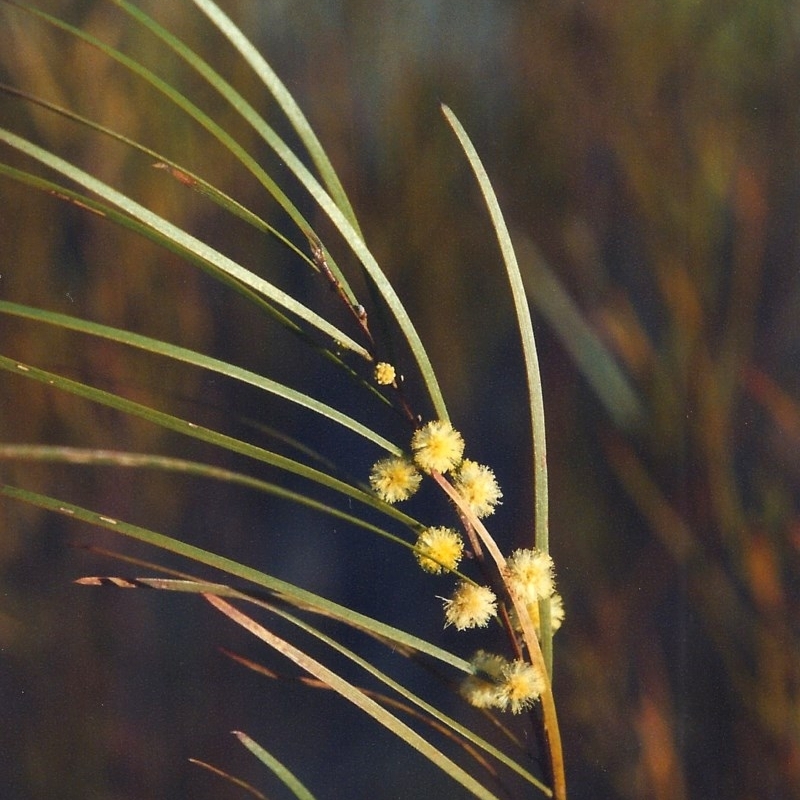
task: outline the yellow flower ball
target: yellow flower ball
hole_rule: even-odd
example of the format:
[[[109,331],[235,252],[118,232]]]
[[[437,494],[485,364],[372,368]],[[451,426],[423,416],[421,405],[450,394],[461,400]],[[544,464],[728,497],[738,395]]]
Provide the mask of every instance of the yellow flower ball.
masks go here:
[[[541,695],[546,688],[547,683],[543,673],[540,669],[527,662],[520,660],[509,661],[502,657],[480,650],[470,659],[474,674],[463,680],[459,693],[472,705],[479,708],[497,708],[518,714],[530,707]]]
[[[376,382],[380,385],[390,385],[394,384],[396,377],[396,372],[394,366],[386,362],[380,362],[376,364],[374,371],[374,375]]]
[[[549,554],[537,549],[518,549],[508,559],[506,565],[506,575],[511,588],[525,603],[534,603],[541,599],[550,597],[554,591],[553,561]]]
[[[546,687],[545,677],[539,669],[528,663],[520,660],[515,660],[503,668],[501,681],[499,685],[499,707],[505,710],[507,707],[513,714],[518,714],[530,707],[541,695]]]
[[[377,495],[387,503],[396,503],[407,499],[416,492],[422,479],[421,475],[408,459],[400,457],[390,457],[379,461],[372,467],[370,478],[370,485]]]
[[[452,597],[444,600],[446,622],[445,627],[452,625],[458,630],[463,630],[475,627],[485,627],[496,612],[497,601],[494,592],[488,587],[476,585],[462,580],[457,587]]]
[[[450,422],[443,420],[432,421],[415,431],[412,438],[411,447],[416,465],[425,472],[437,471],[445,473],[458,466],[461,461],[464,450],[464,441],[460,433],[453,428]]]
[[[478,518],[482,518],[492,514],[502,495],[494,474],[490,468],[468,459],[464,459],[454,483],[456,488]]]
[[[421,568],[426,571],[435,574],[440,573],[444,570],[454,570],[462,558],[464,545],[461,537],[455,530],[444,527],[434,527],[423,530],[417,539],[415,556]]]

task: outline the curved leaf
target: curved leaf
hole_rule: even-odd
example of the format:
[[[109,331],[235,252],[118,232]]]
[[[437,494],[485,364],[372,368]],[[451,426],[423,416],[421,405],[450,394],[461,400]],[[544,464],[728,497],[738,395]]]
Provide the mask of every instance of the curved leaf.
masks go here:
[[[316,269],[316,265],[309,256],[275,228],[249,209],[193,172],[162,154],[134,140],[71,110],[57,105],[37,96],[0,82],[0,92],[20,99],[45,109],[113,139],[154,159],[153,167],[167,170],[171,176],[193,190],[207,197],[225,210],[246,222],[258,230],[274,237],[308,264],[311,268]]]
[[[246,734],[240,731],[233,731],[234,736],[254,755],[278,777],[299,800],[314,800],[314,796],[308,790],[279,760]]]
[[[463,127],[451,110],[443,105],[443,113],[455,133],[475,175],[484,198],[498,240],[510,285],[522,344],[529,400],[533,445],[535,536],[535,546],[546,553],[549,549],[549,524],[548,483],[545,424],[541,379],[530,311],[520,271],[507,226],[489,178],[477,152]],[[548,734],[554,793],[557,798],[566,797],[563,757],[555,706],[550,685],[542,697],[546,730]],[[541,647],[542,659],[552,686],[552,629],[549,598],[539,602]],[[521,622],[525,627],[527,613],[512,592],[512,599],[517,607]],[[539,646],[534,632],[526,632],[529,649],[538,650]],[[498,553],[494,555],[498,566],[502,566],[502,556]],[[486,529],[481,525],[475,528],[479,531]]]
[[[363,424],[328,405],[282,384],[226,362],[188,349],[146,336],[54,312],[47,311],[0,300],[0,312],[53,325],[62,328],[117,342],[199,367],[251,385],[313,411],[372,442],[388,452],[398,456],[402,454],[401,449]]]
[[[362,238],[335,202],[305,166],[260,117],[250,121],[310,194],[333,223],[363,266],[394,317],[414,357],[431,399],[435,413],[441,419],[450,419],[432,364],[421,340],[402,303]],[[96,47],[146,80],[207,129],[237,157],[262,183],[287,211],[310,241],[319,241],[306,222],[289,210],[293,207],[285,195],[255,161],[226,132],[175,89],[141,65],[92,36],[62,21],[24,3],[16,2],[12,4],[39,17],[44,20],[71,33]]]
[[[77,465],[109,466],[125,468],[143,468],[195,476],[226,483],[234,484],[275,496],[361,528],[413,551],[413,544],[367,521],[308,496],[246,474],[222,468],[209,464],[152,454],[58,446],[0,443],[0,460],[46,461],[67,463]],[[413,530],[422,527],[420,523],[407,526]]]
[[[365,348],[301,303],[262,278],[251,272],[210,246],[96,178],[63,159],[6,129],[0,128],[0,140],[71,179],[124,211],[133,218],[157,231],[172,242],[193,253],[200,258],[296,315],[330,337],[338,346],[351,350],[368,360],[373,360]]]
[[[135,402],[122,397],[8,358],[0,355],[0,369],[31,379],[145,420],[169,430],[191,437],[265,463],[298,475],[339,493],[352,498],[408,525],[415,526],[416,522],[401,511],[382,501],[372,494],[311,467],[270,451]]]
[[[488,790],[423,737],[355,686],[298,648],[265,628],[219,597],[210,594],[205,596],[212,606],[293,662],[302,669],[328,685],[334,690],[373,718],[426,757],[475,796],[484,800],[498,800],[496,796]]]
[[[211,0],[192,0],[228,39],[254,71],[273,96],[287,117],[303,143],[317,168],[329,193],[357,233],[361,235],[355,214],[338,177],[325,151],[302,111],[291,94],[263,57],[231,19]],[[240,103],[238,93],[230,98],[238,109]],[[120,3],[125,0],[113,0]]]
[[[268,590],[289,602],[302,608],[308,608],[369,632],[385,640],[427,655],[460,671],[469,674],[473,670],[468,662],[425,640],[386,624],[275,577],[233,560],[162,534],[124,522],[59,499],[0,483],[0,495],[12,499],[99,527],[178,555],[199,564],[203,564]]]
[[[0,162],[0,173],[73,204],[80,208],[107,218],[117,224],[141,235],[203,269],[222,283],[230,287],[261,309],[294,335],[346,373],[350,378],[368,391],[382,403],[391,406],[391,402],[372,382],[365,379],[332,350],[319,344],[307,331],[283,313],[259,294],[230,275],[220,270],[185,247],[169,239],[150,227],[107,205],[53,182]]]

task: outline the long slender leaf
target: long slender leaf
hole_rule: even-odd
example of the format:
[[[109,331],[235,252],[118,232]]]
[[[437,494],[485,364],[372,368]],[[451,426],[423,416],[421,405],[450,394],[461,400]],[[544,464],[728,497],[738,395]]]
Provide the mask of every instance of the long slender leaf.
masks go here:
[[[178,555],[199,564],[203,564],[273,592],[285,600],[300,607],[313,609],[325,615],[369,632],[385,640],[416,651],[449,665],[464,673],[471,673],[472,669],[469,663],[421,638],[412,635],[249,566],[168,536],[122,521],[59,499],[0,483],[0,496],[20,501],[69,518],[96,526]]]
[[[364,529],[394,543],[413,551],[415,545],[367,521],[301,493],[295,492],[277,484],[209,464],[152,454],[56,446],[0,443],[0,460],[46,461],[67,463],[77,465],[109,466],[125,468],[141,468],[201,477],[207,479],[241,486],[278,497]],[[415,527],[422,528],[421,522]]]
[[[285,163],[332,221],[362,264],[396,320],[416,360],[422,377],[428,389],[437,417],[448,420],[449,415],[429,357],[401,301],[366,245],[360,232],[351,220],[346,199],[344,207],[326,192],[302,163],[259,119],[248,116],[248,120]],[[274,95],[314,156],[314,152],[324,153],[316,140],[312,143],[305,131],[311,132],[307,122],[294,101],[278,80],[273,71],[240,29],[210,0],[193,0],[233,43]]]
[[[240,731],[233,731],[234,736],[254,755],[278,777],[299,800],[314,800],[314,796],[296,777],[285,765],[246,734]]]
[[[429,729],[438,733],[451,740],[488,773],[494,778],[499,777],[496,767],[492,765],[488,759],[469,743],[462,740],[444,725],[432,719],[403,700],[397,699],[383,692],[361,686],[360,690],[384,706],[398,710],[407,716],[419,721]],[[235,662],[252,671],[268,678],[283,681],[297,681],[306,686],[330,691],[330,687],[313,678],[282,675],[253,660],[221,647],[222,652]]]
[[[283,143],[274,139],[271,131],[254,119],[250,122],[287,165],[328,216],[364,267],[398,324],[414,356],[431,398],[437,417],[448,420],[449,415],[433,368],[423,344],[402,303],[372,254],[367,247],[360,232],[350,219],[347,212],[322,187],[310,172]],[[288,93],[279,82],[273,71],[240,29],[210,0],[193,0],[226,35],[277,98],[313,155],[317,145],[311,143],[303,131],[308,128],[307,122]]]
[[[1,0],[6,4],[17,8],[37,17],[45,22],[62,30],[96,48],[144,80],[160,92],[202,126],[236,157],[259,181],[263,185],[306,236],[312,233],[311,227],[287,196],[253,157],[236,142],[231,135],[175,88],[138,62],[103,42],[89,33],[20,0]]]
[[[535,544],[542,551],[549,552],[548,482],[544,409],[541,379],[530,311],[519,267],[506,223],[487,173],[473,144],[460,122],[450,109],[443,105],[441,109],[457,137],[474,173],[484,198],[501,251],[511,289],[523,351],[532,430],[535,520]],[[563,756],[552,690],[548,688],[542,697],[545,719],[545,727],[549,740],[554,794],[560,800],[566,796]],[[539,602],[541,649],[544,663],[552,686],[552,629],[549,598]],[[537,647],[535,637],[525,634],[530,643]],[[524,612],[520,617],[524,624]]]
[[[295,474],[354,499],[404,523],[413,526],[417,522],[392,506],[381,501],[371,493],[353,486],[325,473],[273,452],[165,413],[122,397],[0,355],[0,369],[31,379],[145,420],[169,430],[188,436],[268,464]]]
[[[190,579],[134,578],[104,578],[90,577],[80,579],[76,582],[83,585],[112,585],[118,588],[130,588],[143,587],[188,593],[207,594],[241,600],[257,605],[281,617],[337,651],[422,711],[423,715],[428,715],[456,734],[496,759],[542,791],[547,797],[552,795],[551,790],[517,762],[487,741],[422,699],[347,647],[308,623],[262,599],[222,584],[212,583]]]
[[[278,185],[251,155],[224,129],[179,91],[141,64],[83,30],[26,3],[13,0],[0,0],[36,16],[46,22],[67,32],[99,50],[131,71],[156,89],[203,127],[239,160],[262,184],[309,241],[319,241],[310,224]],[[217,77],[215,86],[236,105],[236,98],[240,101],[237,107],[251,123],[256,125],[262,136],[285,162],[293,164],[300,164],[290,149],[251,107],[226,82],[176,38],[167,32],[139,10],[134,17],[142,24],[148,19],[153,29],[160,31],[164,39],[185,58],[194,57],[193,66],[211,81],[213,76]],[[328,265],[346,291],[352,296],[344,276],[332,259],[328,258]],[[199,64],[205,65],[205,70],[199,68]]]
[[[522,766],[482,738],[476,735],[473,731],[457,722],[434,706],[428,703],[377,668],[369,661],[360,657],[351,650],[317,629],[293,615],[276,608],[269,608],[273,613],[277,614],[342,654],[369,674],[451,730],[497,759],[547,795],[551,795],[550,790]]]
[[[265,628],[222,599],[214,595],[205,595],[208,602],[222,613],[293,662],[302,669],[330,686],[338,693],[365,712],[431,761],[450,777],[481,800],[497,800],[496,796],[419,734],[352,684],[298,648]]]
[[[254,386],[314,412],[342,426],[395,455],[401,455],[401,449],[358,421],[332,407],[289,387],[229,363],[179,346],[131,332],[92,322],[83,319],[0,300],[0,312],[53,325],[62,328],[117,342],[199,367]]]
[[[71,110],[50,102],[45,99],[0,82],[0,92],[16,97],[45,109],[119,142],[153,159],[153,166],[168,170],[169,174],[185,185],[210,199],[222,208],[246,222],[258,230],[274,237],[309,265],[313,269],[318,269],[311,258],[278,230],[252,211],[221,190],[209,183],[200,176],[162,154],[132,139]]]
[[[462,125],[450,109],[443,104],[442,109],[445,117],[455,133],[475,175],[487,206],[498,241],[509,280],[523,351],[532,432],[535,518],[535,543],[537,548],[545,552],[549,552],[549,530],[548,485],[545,426],[541,379],[531,317],[524,286],[512,242],[494,190],[478,154]],[[548,673],[552,675],[552,633],[550,619],[549,600],[543,603],[540,620],[543,652],[548,669]]]
[[[268,126],[262,128],[257,119],[250,122],[259,126],[259,132],[302,184],[333,223],[365,269],[393,315],[415,359],[437,415],[440,419],[448,419],[449,415],[432,365],[422,342],[402,303],[361,236],[354,228],[335,202],[305,166]],[[24,3],[1,0],[30,12],[88,42],[136,73],[164,94],[207,129],[237,156],[276,198],[283,197],[286,204],[291,205],[283,193],[260,167],[224,130],[177,91],[141,65],[86,33]],[[312,241],[318,240],[306,223],[293,217],[300,228]],[[63,160],[50,156],[63,164]]]
[[[354,381],[371,393],[375,398],[387,405],[392,404],[373,384],[362,377],[334,351],[319,344],[307,331],[248,286],[204,259],[181,244],[175,242],[148,226],[108,205],[58,184],[0,162],[0,173],[20,182],[72,203],[78,207],[104,217],[149,239],[213,275],[220,282],[229,286],[276,320],[281,325],[344,372]]]
[[[244,97],[204,60],[182,41],[141,10],[125,0],[111,0],[140,24],[149,30],[183,59],[225,98],[262,136],[284,159],[287,153],[293,158],[290,149]],[[312,238],[310,225],[283,193],[273,194],[279,204],[283,207],[307,237]],[[343,189],[323,151],[322,168],[331,180],[339,202],[343,203],[354,223],[355,217]],[[356,305],[357,301],[345,277],[333,260],[329,257],[329,266],[341,285],[351,305]],[[192,105],[190,114],[199,119],[202,112]],[[210,119],[211,126],[205,125],[215,136],[218,130]],[[141,76],[148,80],[150,73],[142,67]],[[272,193],[272,188],[278,188],[275,183],[264,184]],[[229,140],[222,139],[222,143],[231,149]],[[239,152],[235,147],[232,151],[238,157]],[[316,142],[319,152],[322,147]],[[252,166],[247,161],[244,166]],[[181,106],[185,111],[190,108]]]
[[[196,476],[242,486],[275,496],[345,522],[375,534],[386,540],[413,552],[419,550],[415,544],[363,519],[301,493],[293,491],[274,483],[261,480],[245,474],[224,469],[208,464],[157,455],[95,449],[25,444],[0,444],[0,460],[48,461],[82,465],[111,466],[126,468],[144,468]],[[417,532],[425,526],[407,516],[409,522],[408,527]],[[459,578],[469,581],[469,577],[454,569],[445,566],[446,571]]]
[[[304,144],[320,174],[329,193],[357,233],[361,234],[354,211],[334,169],[320,142],[294,98],[263,57],[231,19],[211,0],[193,0],[196,4],[229,40],[255,72],[276,100]]]
[[[166,238],[191,251],[201,258],[299,317],[330,337],[339,346],[348,349],[371,361],[369,353],[358,343],[304,305],[269,282],[251,272],[207,244],[72,164],[6,129],[0,128],[0,140],[71,179],[124,211],[133,218],[158,231]]]
[[[147,238],[208,272],[221,282],[236,290],[260,308],[276,318],[285,327],[295,333],[305,337],[308,343],[320,349],[318,345],[310,340],[304,330],[266,301],[264,297],[232,276],[208,262],[184,246],[170,239],[151,227],[105,203],[99,201],[60,184],[0,162],[0,173],[14,180],[73,204],[77,207],[98,215]]]

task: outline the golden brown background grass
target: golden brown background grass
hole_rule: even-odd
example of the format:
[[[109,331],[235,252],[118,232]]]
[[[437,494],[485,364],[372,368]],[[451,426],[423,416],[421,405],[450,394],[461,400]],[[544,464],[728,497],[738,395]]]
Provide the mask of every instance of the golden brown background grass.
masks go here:
[[[569,616],[556,641],[556,687],[573,798],[800,798],[798,666],[800,379],[798,204],[799,194],[800,14],[793,2],[609,2],[284,0],[224,4],[296,94],[341,174],[373,250],[408,305],[440,375],[451,412],[479,458],[494,465],[507,497],[494,529],[506,550],[527,540],[526,436],[513,323],[491,232],[463,160],[438,111],[440,100],[453,107],[479,147],[517,240],[534,242],[598,340],[614,355],[640,405],[629,415],[602,402],[568,353],[568,340],[537,316],[551,462],[552,545]],[[355,712],[291,686],[279,692],[228,664],[215,645],[241,642],[190,601],[80,589],[71,579],[115,567],[68,547],[69,542],[119,543],[5,503],[0,505],[0,791],[4,798],[237,797],[236,793],[185,763],[188,756],[215,760],[258,780],[264,776],[226,737],[231,727],[264,727],[290,713],[299,725],[265,738],[323,797],[449,796],[450,788],[381,734],[362,733]],[[309,358],[287,359],[285,336],[176,258],[75,208],[4,180],[0,184],[0,297],[133,328],[314,388],[322,381]],[[386,600],[374,588],[398,573],[395,562],[296,510],[185,481],[2,462],[0,476],[232,553],[378,614]],[[163,151],[283,225],[258,187],[219,148],[148,89],[85,47],[6,8],[0,10],[0,72],[4,80],[76,109]],[[343,444],[309,421],[227,385],[65,333],[0,319],[1,352],[154,402],[239,430],[245,418],[304,428],[324,452],[341,453]],[[56,149],[295,292],[325,305],[325,292],[269,242],[236,225],[120,147],[9,98],[0,98],[2,123]],[[0,440],[127,448],[209,458],[214,455],[141,424],[7,375],[0,379]],[[280,176],[281,168],[207,89],[105,1],[45,4],[150,64],[213,111]],[[186,2],[147,5],[270,112],[252,77]],[[414,592],[401,584],[386,591],[406,622],[435,632],[435,607],[414,607]],[[365,473],[371,454],[347,450],[346,467]],[[523,268],[533,270],[535,258],[523,248]]]

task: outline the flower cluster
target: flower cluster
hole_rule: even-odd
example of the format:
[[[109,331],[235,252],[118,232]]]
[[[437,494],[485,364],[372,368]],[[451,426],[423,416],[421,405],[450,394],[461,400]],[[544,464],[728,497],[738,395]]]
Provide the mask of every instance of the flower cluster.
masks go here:
[[[547,682],[543,673],[536,666],[521,660],[508,661],[503,657],[480,650],[471,659],[473,674],[466,678],[460,689],[462,696],[471,704],[479,708],[496,708],[518,714],[527,709],[538,699],[546,688]]]
[[[437,420],[428,423],[414,432],[411,442],[412,459],[401,456],[386,458],[378,461],[371,470],[370,481],[373,490],[384,502],[393,503],[405,500],[412,496],[419,487],[422,477],[419,471],[429,473],[434,470],[444,473],[456,467],[461,463],[464,447],[464,440],[448,421]],[[376,378],[379,382],[388,381],[389,373],[384,374],[378,367],[391,366],[380,364],[376,368]],[[394,380],[393,370],[390,378]]]
[[[401,456],[382,459],[373,466],[369,479],[373,490],[384,502],[395,503],[408,499],[415,493],[421,482],[421,473],[454,473],[453,484],[465,502],[478,518],[483,518],[493,513],[496,505],[500,503],[502,493],[492,470],[488,467],[463,457],[465,444],[462,435],[446,420],[433,420],[415,430],[410,443],[411,458]],[[394,371],[391,366],[382,362],[376,366],[376,379],[380,384],[394,381]]]
[[[460,497],[462,508],[468,508],[478,520],[493,514],[503,495],[493,472],[490,468],[464,457],[465,444],[462,435],[446,420],[433,420],[415,429],[410,442],[410,454],[384,458],[375,463],[370,474],[371,488],[382,501],[393,504],[408,499],[417,491],[425,474],[450,472],[452,485]],[[543,690],[545,680],[534,667],[521,661],[509,662],[499,656],[491,656],[480,651],[474,663],[475,673],[466,682],[463,691],[473,705],[505,709],[518,713],[529,706]],[[518,549],[507,560],[501,578],[517,601],[525,604],[538,633],[539,629],[539,600],[550,599],[552,630],[560,628],[564,615],[560,594],[556,594],[552,560],[548,554],[536,549]],[[497,615],[498,598],[492,588],[461,579],[450,598],[441,598],[444,604],[445,626],[454,626],[458,631],[485,626]],[[456,570],[464,554],[464,541],[457,531],[448,527],[426,527],[419,532],[413,553],[421,570],[434,574]],[[375,368],[375,379],[380,384],[387,385],[395,380],[394,368],[382,361]],[[520,626],[514,609],[510,609],[511,624],[518,631]]]

